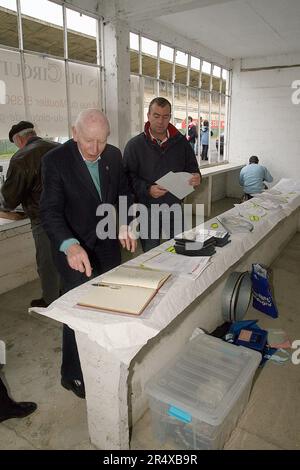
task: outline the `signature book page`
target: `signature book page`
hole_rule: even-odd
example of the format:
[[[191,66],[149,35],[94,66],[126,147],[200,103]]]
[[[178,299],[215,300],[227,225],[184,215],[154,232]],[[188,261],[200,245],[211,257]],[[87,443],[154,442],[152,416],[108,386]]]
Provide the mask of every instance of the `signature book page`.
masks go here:
[[[140,315],[165,281],[170,277],[170,273],[143,268],[121,267],[114,271],[104,275],[101,280],[97,285],[91,285],[88,293],[83,298],[79,300],[78,305],[94,308],[105,311],[135,315]]]

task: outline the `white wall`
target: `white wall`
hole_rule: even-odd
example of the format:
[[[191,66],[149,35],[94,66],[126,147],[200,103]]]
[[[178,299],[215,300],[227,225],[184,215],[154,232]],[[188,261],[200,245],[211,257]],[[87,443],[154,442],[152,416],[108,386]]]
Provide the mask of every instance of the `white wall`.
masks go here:
[[[275,180],[285,177],[300,177],[300,105],[293,104],[291,99],[293,91],[292,82],[300,79],[300,67],[295,66],[291,67],[291,55],[288,55],[288,63],[284,63],[284,57],[280,56],[280,60],[269,58],[244,61],[234,61],[232,88],[232,102],[229,155],[230,162],[246,163],[251,155],[256,155],[260,158],[260,162],[270,170]],[[295,54],[293,64],[300,64],[299,54]],[[250,70],[250,68],[262,68],[264,63],[265,70]],[[290,68],[278,67],[279,63],[290,66]],[[265,68],[272,67],[272,62],[277,68]]]

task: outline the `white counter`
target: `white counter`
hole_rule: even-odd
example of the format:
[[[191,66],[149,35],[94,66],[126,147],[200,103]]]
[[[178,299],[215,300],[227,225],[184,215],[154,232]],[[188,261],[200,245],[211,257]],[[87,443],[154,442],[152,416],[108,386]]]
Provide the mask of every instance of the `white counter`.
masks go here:
[[[221,294],[228,276],[234,270],[249,270],[253,262],[269,264],[277,257],[283,247],[299,228],[300,195],[292,195],[282,209],[272,210],[254,224],[254,232],[231,235],[232,241],[229,245],[218,249],[209,266],[196,281],[178,279],[174,278],[154,300],[140,317],[136,318],[86,310],[74,307],[87,288],[87,284],[80,286],[57,300],[47,309],[35,309],[38,313],[68,324],[75,331],[86,388],[86,393],[89,429],[91,440],[100,449],[127,449],[129,445],[129,426],[135,423],[143,414],[147,406],[147,398],[144,392],[144,384],[178,352],[197,326],[210,332],[222,322],[221,307]],[[235,213],[235,208],[225,214]]]

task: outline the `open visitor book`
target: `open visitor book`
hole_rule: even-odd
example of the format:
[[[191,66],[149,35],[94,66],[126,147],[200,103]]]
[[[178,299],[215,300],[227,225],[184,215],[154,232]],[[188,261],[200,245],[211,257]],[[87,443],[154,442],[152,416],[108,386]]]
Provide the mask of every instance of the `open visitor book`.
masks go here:
[[[123,313],[134,315],[140,315],[151,300],[154,297],[158,290],[171,275],[170,273],[141,267],[119,266],[116,270],[103,275],[100,282],[91,284],[88,292],[83,298],[78,301],[78,305],[98,309],[102,311],[107,311]]]

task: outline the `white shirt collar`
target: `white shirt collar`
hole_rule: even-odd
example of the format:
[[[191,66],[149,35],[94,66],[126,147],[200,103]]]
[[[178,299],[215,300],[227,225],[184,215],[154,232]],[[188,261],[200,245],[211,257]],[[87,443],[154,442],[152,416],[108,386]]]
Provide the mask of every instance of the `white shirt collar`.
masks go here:
[[[92,161],[85,159],[78,145],[77,144],[78,150],[81,156],[84,161],[90,163],[94,163],[99,162],[97,161],[101,158],[101,154],[98,156],[96,160]]]

